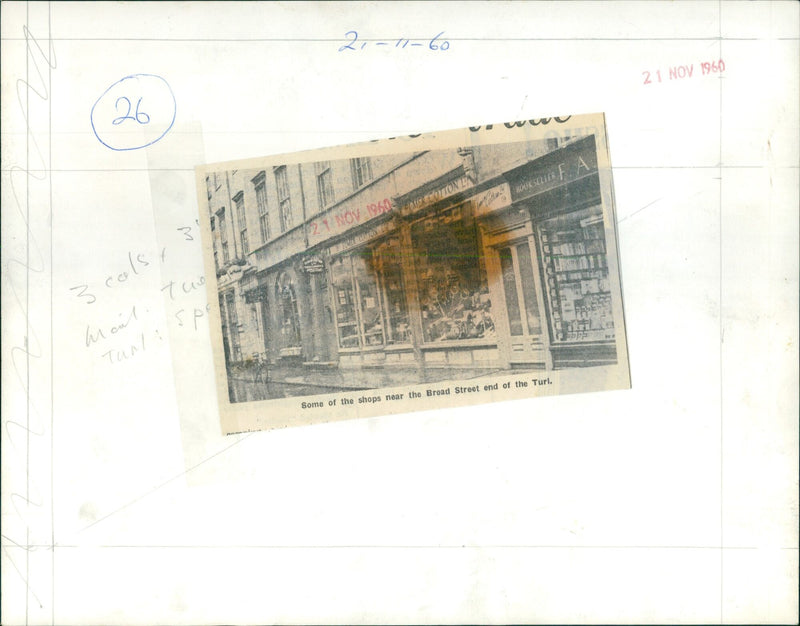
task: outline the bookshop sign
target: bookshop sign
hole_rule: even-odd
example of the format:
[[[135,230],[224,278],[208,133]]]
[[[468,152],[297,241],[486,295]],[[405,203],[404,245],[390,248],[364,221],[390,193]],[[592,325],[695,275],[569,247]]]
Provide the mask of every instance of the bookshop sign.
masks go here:
[[[509,180],[511,195],[513,201],[534,196],[579,179],[589,174],[597,172],[596,151],[594,137],[590,136],[570,144],[563,148],[505,174]]]

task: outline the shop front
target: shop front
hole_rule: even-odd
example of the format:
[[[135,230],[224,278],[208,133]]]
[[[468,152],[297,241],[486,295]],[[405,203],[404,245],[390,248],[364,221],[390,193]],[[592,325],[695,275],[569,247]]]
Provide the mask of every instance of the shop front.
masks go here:
[[[404,250],[401,231],[395,219],[388,219],[361,229],[332,245],[327,251],[331,290],[331,305],[335,321],[337,346],[340,366],[371,366],[396,363],[414,363],[413,339],[409,319],[409,303],[403,268]]]
[[[468,194],[474,185],[460,168],[391,202],[397,210],[376,223],[354,230],[327,248],[326,255],[330,276],[332,308],[335,320],[339,366],[496,367],[500,365],[495,322],[480,234]]]
[[[482,224],[485,231],[486,253],[492,297],[503,304],[497,316],[498,331],[498,346],[502,362],[513,368],[531,368],[552,369],[548,338],[542,316],[541,287],[532,228],[528,217],[523,215],[516,219],[484,220]]]
[[[415,215],[410,221],[411,269],[414,301],[418,315],[415,320],[419,329],[419,348],[424,366],[473,367],[498,366],[500,359],[497,344],[496,312],[491,295],[481,236],[475,217],[473,204],[461,196],[444,201],[444,206],[437,206],[422,215]]]
[[[309,236],[331,224],[327,238],[311,239],[306,247],[294,242],[294,252],[258,274],[258,286],[246,293],[247,302],[259,308],[263,324],[263,350],[271,361],[309,366],[510,369],[552,369],[617,362],[605,229],[594,139],[591,135],[478,183],[461,165],[418,187],[382,201],[381,211],[357,211],[358,197],[310,222]],[[227,347],[233,354],[241,349],[232,343]],[[376,196],[388,193],[383,187]]]
[[[523,274],[529,266],[526,260],[535,249],[540,262],[533,280],[536,296],[530,307],[521,301],[527,314],[534,306],[545,313],[544,320],[537,314],[541,345],[549,347],[553,367],[557,368],[615,363],[617,359],[604,220],[594,137],[588,136],[506,173],[511,203],[509,213],[530,218],[530,227],[525,227],[524,247],[511,243],[507,254],[499,247],[507,304],[515,283],[526,283]],[[512,343],[517,322],[510,320]],[[509,318],[517,317],[512,305],[508,304]]]

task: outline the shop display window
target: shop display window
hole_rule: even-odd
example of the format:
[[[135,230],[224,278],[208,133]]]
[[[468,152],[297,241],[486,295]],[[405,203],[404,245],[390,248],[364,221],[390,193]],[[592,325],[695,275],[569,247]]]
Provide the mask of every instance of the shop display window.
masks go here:
[[[386,345],[410,343],[411,339],[405,292],[401,266],[401,251],[399,238],[392,237],[376,248],[373,254],[378,271],[379,283],[383,297],[383,306],[386,322]]]
[[[352,265],[349,257],[338,257],[331,261],[330,266],[336,314],[336,323],[340,348],[354,348],[360,345],[358,320],[355,305],[355,288],[352,278]]]
[[[360,324],[364,346],[378,346],[383,345],[384,341],[382,314],[376,274],[371,253],[365,250],[360,254],[352,255],[353,270],[359,299],[359,312],[361,319]]]
[[[478,230],[468,205],[462,205],[426,218],[412,225],[411,232],[414,260],[417,280],[424,342],[433,342],[488,338],[496,335],[492,312],[484,261],[480,251]]]
[[[370,251],[364,250],[353,254],[333,259],[330,265],[334,293],[339,344],[340,348],[351,348],[378,346],[384,345],[384,331],[381,298],[379,291],[375,265]]]
[[[540,223],[537,229],[543,256],[547,283],[545,289],[552,314],[551,319],[553,339],[555,343],[581,342],[613,340],[615,336],[602,208],[598,205],[593,207],[547,219]]]

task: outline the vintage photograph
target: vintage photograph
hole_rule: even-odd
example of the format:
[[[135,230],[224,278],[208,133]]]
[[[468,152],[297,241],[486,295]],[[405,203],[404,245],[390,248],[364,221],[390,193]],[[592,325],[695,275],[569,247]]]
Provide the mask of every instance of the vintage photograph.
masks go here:
[[[469,388],[472,379],[536,371],[541,386],[551,386],[568,371],[600,369],[598,387],[629,385],[610,172],[602,115],[531,120],[400,138],[283,157],[198,168],[201,219],[205,236],[207,275],[222,410],[239,404],[265,408],[278,399],[308,398],[291,406],[324,408],[316,397],[375,389],[393,389],[447,382]],[[623,373],[609,378],[608,367]]]

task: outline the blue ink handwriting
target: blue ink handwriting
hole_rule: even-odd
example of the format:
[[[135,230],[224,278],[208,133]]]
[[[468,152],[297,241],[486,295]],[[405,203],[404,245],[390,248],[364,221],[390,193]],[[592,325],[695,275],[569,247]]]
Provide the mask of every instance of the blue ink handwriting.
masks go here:
[[[173,126],[176,116],[176,101],[171,88],[165,79],[154,74],[136,74],[122,78],[110,86],[95,103],[91,109],[90,120],[93,131],[99,141],[111,150],[120,151],[134,150],[150,146],[164,137]],[[132,123],[134,127],[147,127],[147,135],[130,131]]]
[[[338,52],[342,52],[346,50],[357,51],[365,49],[370,42],[377,46],[390,46],[390,42],[384,41],[371,42],[369,41],[358,41],[358,33],[354,29],[345,33],[345,37],[348,41],[343,45],[338,48]],[[440,39],[444,33],[444,30],[429,40],[424,40],[427,42],[427,48],[432,51],[447,51],[450,47],[450,42],[446,40]],[[403,49],[407,47],[425,47],[426,43],[422,43],[416,39],[413,43],[411,39],[400,37],[394,43],[394,48],[398,48]]]
[[[125,101],[128,107],[125,115],[114,119],[112,122],[113,125],[118,125],[128,118],[140,124],[148,124],[150,121],[150,116],[146,113],[143,112],[140,114],[139,108],[142,98],[137,101],[135,112],[135,116],[130,116],[131,104],[130,100],[124,96],[120,96],[115,103],[115,110],[118,106],[120,101]],[[143,121],[139,119],[140,115],[144,118],[146,118]]]

